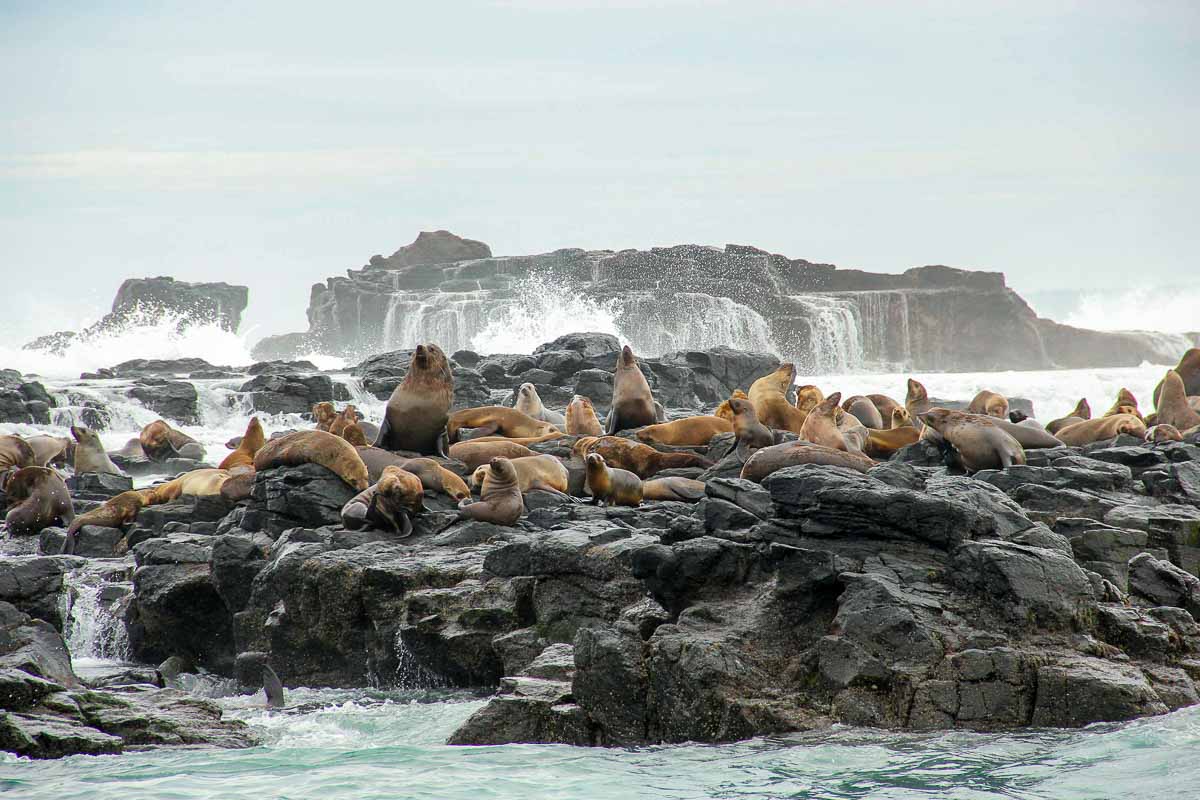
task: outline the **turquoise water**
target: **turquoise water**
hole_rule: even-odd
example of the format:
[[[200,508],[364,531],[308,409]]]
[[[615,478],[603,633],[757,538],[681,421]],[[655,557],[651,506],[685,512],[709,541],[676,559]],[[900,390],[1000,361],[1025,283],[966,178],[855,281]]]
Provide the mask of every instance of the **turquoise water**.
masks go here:
[[[444,738],[483,702],[466,696],[355,691],[297,690],[290,693],[287,708],[271,712],[261,708],[262,697],[221,699],[228,712],[259,728],[268,743],[247,751],[169,750],[35,762],[0,755],[0,792],[31,800],[178,798],[310,798],[321,800],[384,798],[492,799],[575,798],[816,798],[927,799],[1034,798],[1059,800],[1200,797],[1200,708],[1121,725],[1102,725],[1079,731],[1042,731],[1013,734],[954,733],[923,735],[843,728],[821,734],[757,740],[724,746],[692,745],[613,750],[530,745],[464,748],[443,746]]]

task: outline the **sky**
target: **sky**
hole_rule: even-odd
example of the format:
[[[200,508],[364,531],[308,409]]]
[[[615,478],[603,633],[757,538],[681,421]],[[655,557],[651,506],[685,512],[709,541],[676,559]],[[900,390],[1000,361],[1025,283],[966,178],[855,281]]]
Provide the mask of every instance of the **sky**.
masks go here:
[[[488,242],[497,255],[533,253],[571,246],[614,249],[686,243],[746,243],[793,257],[891,273],[930,262],[1001,271],[1023,292],[1200,283],[1200,5],[1193,1],[1092,2],[654,2],[639,0],[518,0],[487,2],[56,3],[3,1],[0,7],[0,335],[13,340],[72,326],[103,311],[124,278],[169,274],[181,280],[225,280],[252,288],[245,326],[259,335],[304,329],[309,286],[409,243],[418,231],[443,228]]]

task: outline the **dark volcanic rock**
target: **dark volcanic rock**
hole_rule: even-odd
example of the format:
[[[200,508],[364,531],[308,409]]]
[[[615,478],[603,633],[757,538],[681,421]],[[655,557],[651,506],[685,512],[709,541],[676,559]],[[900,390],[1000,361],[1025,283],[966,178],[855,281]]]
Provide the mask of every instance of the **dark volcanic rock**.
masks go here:
[[[314,403],[336,400],[333,383],[328,376],[266,373],[256,376],[241,386],[239,391],[247,394],[255,411],[270,414],[292,413],[297,414],[309,413]]]
[[[166,419],[185,425],[199,424],[198,395],[192,383],[154,379],[144,379],[128,390],[127,395]]]

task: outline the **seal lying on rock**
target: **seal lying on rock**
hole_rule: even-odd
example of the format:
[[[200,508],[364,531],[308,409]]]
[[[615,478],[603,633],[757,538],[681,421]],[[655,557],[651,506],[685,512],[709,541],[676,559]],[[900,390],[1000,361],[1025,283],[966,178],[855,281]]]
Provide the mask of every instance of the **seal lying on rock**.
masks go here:
[[[574,395],[566,411],[565,431],[570,435],[579,435],[598,436],[603,435],[603,428],[597,416],[592,402],[589,398],[579,395]]]
[[[1184,440],[1182,434],[1175,426],[1164,424],[1159,424],[1147,429],[1145,436],[1145,441],[1152,443],[1171,442],[1169,441],[1181,442]]]
[[[501,457],[514,459],[538,455],[534,451],[519,443],[499,439],[488,441],[480,441],[470,440],[451,445],[449,451],[450,458],[460,461],[466,465],[468,471],[473,472],[478,466],[489,464],[494,457]]]
[[[966,471],[974,472],[984,469],[998,469],[1025,462],[1025,453],[1019,442],[999,425],[1000,421],[986,416],[935,408],[924,412],[920,416],[922,421],[936,432],[956,450]]]
[[[716,416],[694,416],[667,422],[647,426],[637,430],[636,437],[641,441],[676,446],[700,447],[708,445],[713,436],[733,430],[733,424],[729,421]]]
[[[134,521],[145,504],[144,491],[132,490],[122,493],[110,499],[98,507],[81,515],[76,516],[67,529],[67,535],[63,545],[62,553],[69,555],[74,553],[76,538],[75,534],[83,527],[89,525],[112,528],[120,528]]]
[[[224,484],[230,478],[230,472],[222,469],[204,468],[187,472],[171,480],[142,490],[144,505],[148,506],[170,502],[183,495],[198,496],[212,496],[219,495]]]
[[[310,430],[294,432],[266,442],[254,457],[254,467],[259,472],[278,466],[296,466],[308,463],[318,464],[333,472],[349,485],[361,491],[368,487],[368,471],[355,448],[343,439],[324,431]]]
[[[545,407],[533,383],[526,382],[519,387],[514,405],[515,409],[531,417],[551,424],[561,430],[567,424],[564,415],[550,410]]]
[[[605,429],[607,434],[654,424],[659,421],[659,413],[648,383],[640,368],[631,348],[626,344],[618,356],[613,377],[613,394]]]
[[[10,469],[36,465],[37,456],[32,446],[21,437],[13,435],[0,435],[0,472]]]
[[[399,534],[402,539],[412,534],[412,516],[423,511],[423,489],[420,479],[415,475],[395,466],[389,466],[384,469],[380,480],[348,501],[341,511],[341,519],[346,528],[354,530],[365,528],[373,528]]]
[[[1081,398],[1071,412],[1064,417],[1053,420],[1045,426],[1046,430],[1051,434],[1055,434],[1063,428],[1081,421],[1091,420],[1092,414],[1089,403],[1086,398]]]
[[[458,475],[440,464],[432,458],[420,457],[402,460],[396,466],[417,476],[425,490],[445,494],[457,502],[470,497],[470,492],[465,481]]]
[[[1112,415],[1079,422],[1061,429],[1056,434],[1057,438],[1069,446],[1082,446],[1093,442],[1111,439],[1123,433],[1143,438],[1146,432],[1146,425],[1135,416],[1126,414]]]
[[[1172,425],[1182,432],[1200,425],[1200,414],[1190,406],[1183,381],[1179,373],[1173,369],[1168,371],[1160,383],[1159,398],[1156,405],[1156,423]]]
[[[511,439],[535,439],[561,433],[554,425],[531,417],[515,409],[502,406],[484,406],[455,412],[449,416],[447,431],[450,443],[454,444],[460,441],[460,433],[463,428],[472,428],[477,430],[474,438],[482,439],[496,435]]]
[[[1139,408],[1137,399],[1131,391],[1123,387],[1118,391],[1117,397],[1112,406],[1105,414],[1105,416],[1114,416],[1118,414],[1130,414],[1143,420],[1143,416]]]
[[[501,457],[495,457],[489,462],[488,469],[482,483],[480,500],[476,503],[465,500],[459,505],[459,518],[485,521],[500,525],[513,526],[525,512],[518,476],[511,460]]]
[[[898,409],[903,410],[903,405],[887,395],[879,394],[868,394],[866,396],[876,407],[886,428],[887,423],[892,417],[893,412]]]
[[[105,450],[98,434],[94,431],[81,426],[71,426],[70,431],[76,442],[73,467],[76,474],[92,473],[120,475],[124,474],[111,459]]]
[[[568,470],[561,460],[552,455],[536,455],[509,460],[518,476],[518,481],[522,494],[534,490],[545,490],[564,494],[568,493],[569,475]],[[472,474],[472,488],[481,488],[491,469],[491,465],[480,465]]]
[[[591,453],[600,453],[608,464],[631,471],[643,479],[651,477],[664,469],[712,466],[710,461],[692,453],[664,453],[646,445],[620,437],[606,436],[602,437],[584,437],[578,440],[573,447],[573,452],[582,458]]]
[[[26,441],[35,452],[36,466],[66,466],[73,458],[74,441],[69,437],[60,437],[45,435],[26,436]]]
[[[799,434],[804,423],[805,413],[794,406],[787,400],[787,393],[794,383],[796,372],[795,363],[788,362],[783,364],[773,372],[754,381],[748,393],[748,398],[753,405],[759,421],[770,428],[789,431]]]
[[[241,469],[254,469],[254,456],[264,446],[266,439],[262,426],[257,417],[252,417],[248,424],[245,432],[236,449],[225,457],[219,465],[220,469],[226,470]]]
[[[862,452],[874,459],[884,459],[888,458],[899,449],[917,442],[920,438],[920,432],[910,424],[900,424],[884,430],[870,430]],[[904,409],[900,408],[893,411],[893,423],[902,414],[908,414]]]
[[[968,413],[983,415],[1003,419],[1007,417],[1009,405],[1008,400],[1001,394],[985,389],[977,393],[966,409]]]
[[[145,456],[153,461],[161,461],[176,457],[197,460],[205,458],[204,447],[194,439],[181,431],[175,429],[166,422],[160,419],[145,426],[139,434],[138,441]]]
[[[39,533],[46,527],[57,526],[69,526],[75,517],[70,495],[61,477],[51,468],[36,466],[28,466],[19,469],[5,482],[5,491],[9,508],[5,518],[5,524],[11,535],[31,535]]]
[[[585,458],[586,476],[586,486],[592,497],[593,504],[606,506],[617,505],[636,507],[642,503],[643,495],[643,482],[635,473],[623,469],[609,467],[604,457],[597,453],[590,453]]]
[[[705,483],[701,481],[675,476],[677,477],[654,478],[642,482],[642,501],[657,501],[698,502],[706,496]]]
[[[865,474],[870,469],[876,465],[874,461],[865,455],[836,449],[800,440],[775,445],[758,450],[747,459],[740,474],[741,478],[759,483],[768,475],[782,468],[804,464],[816,464],[849,468]]]
[[[387,450],[416,452],[421,455],[446,455],[445,430],[453,397],[453,377],[448,360],[440,348],[432,344],[419,344],[416,348],[405,377],[392,393],[387,403],[385,414],[375,445]]]
[[[854,395],[846,399],[842,405],[843,410],[858,419],[864,427],[881,430],[884,426],[884,420],[878,409],[873,402],[863,395]]]

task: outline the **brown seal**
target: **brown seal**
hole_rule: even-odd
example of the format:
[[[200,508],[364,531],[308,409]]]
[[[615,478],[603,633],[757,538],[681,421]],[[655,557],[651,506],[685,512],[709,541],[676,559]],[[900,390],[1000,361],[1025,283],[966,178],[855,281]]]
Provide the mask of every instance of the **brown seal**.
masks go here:
[[[775,441],[774,433],[758,420],[753,404],[748,399],[736,398],[729,399],[731,413],[734,415],[733,424],[736,451],[743,459],[747,458],[752,451],[774,445]]]
[[[138,436],[143,453],[152,461],[163,461],[169,458],[177,457],[200,459],[204,457],[204,448],[199,442],[181,431],[176,430],[163,420],[157,420],[144,427]]]
[[[360,416],[356,408],[353,404],[348,404],[339,412],[338,412],[330,422],[327,431],[335,435],[344,437],[343,433],[346,427],[350,425],[357,425]]]
[[[932,407],[926,388],[920,382],[910,378],[907,382],[907,390],[905,402],[905,408],[908,412],[913,424],[919,431],[925,425],[919,416]]]
[[[862,452],[870,431],[854,416],[839,407],[832,410],[838,429],[842,434],[847,450],[857,452]]]
[[[518,410],[502,406],[486,406],[457,411],[449,416],[447,428],[450,444],[457,443],[460,439],[460,433],[463,428],[476,429],[475,439],[496,435],[511,439],[528,438],[540,438],[549,435],[561,433],[556,427],[549,423],[529,416]]]
[[[1200,425],[1200,413],[1193,409],[1185,392],[1185,386],[1179,373],[1172,369],[1167,372],[1159,385],[1161,389],[1156,407],[1156,423],[1172,425],[1182,432]]]
[[[977,393],[966,409],[967,413],[983,415],[998,418],[1007,419],[1009,404],[1007,398],[998,393],[985,389]]]
[[[225,457],[219,465],[219,469],[227,470],[240,469],[253,469],[255,454],[262,448],[266,441],[265,433],[257,417],[252,417],[236,449]]]
[[[1147,429],[1143,421],[1132,415],[1121,414],[1096,418],[1079,422],[1059,430],[1055,436],[1068,446],[1081,446],[1098,441],[1104,441],[1125,433],[1143,439]]]
[[[1058,447],[1063,445],[1062,441],[1031,420],[1029,424],[1014,422],[1007,418],[1003,419],[991,417],[987,415],[973,415],[988,420],[1017,440],[1023,449],[1037,449]]]
[[[870,429],[863,449],[864,453],[874,459],[887,459],[898,450],[904,447],[916,443],[920,438],[921,434],[912,424],[896,426],[888,429]],[[893,420],[901,413],[905,413],[903,408],[893,410]]]
[[[73,506],[70,495],[61,477],[53,469],[39,466],[27,466],[19,469],[6,482],[5,491],[9,508],[5,518],[5,523],[10,535],[32,535],[40,533],[44,528],[55,526],[69,526],[74,518]]]
[[[552,455],[544,454],[520,458],[510,460],[518,478],[518,482],[522,493],[534,490],[545,490],[564,494],[568,493],[569,475],[567,468],[560,459]],[[491,465],[481,465],[472,473],[472,488],[480,488],[484,484]]]
[[[1200,348],[1190,348],[1181,358],[1178,364],[1174,369],[1183,383],[1185,396],[1200,396]],[[1154,403],[1157,408],[1162,388],[1162,380],[1154,389],[1153,396]]]
[[[875,465],[875,461],[860,453],[854,453],[800,440],[788,442],[757,450],[745,463],[740,474],[741,478],[760,483],[768,475],[782,468],[804,464],[814,464],[843,467],[855,470],[864,474]]]
[[[408,459],[401,455],[373,446],[357,446],[356,450],[367,468],[368,472],[368,482],[372,484],[377,482],[381,476],[384,468],[391,465],[401,466]]]
[[[921,419],[955,449],[965,469],[971,473],[984,469],[1000,469],[1016,464],[1025,464],[1025,453],[1019,442],[998,424],[999,420],[983,415],[972,414],[939,408],[933,408],[921,414]]]
[[[1149,443],[1172,442],[1182,442],[1183,438],[1182,434],[1175,426],[1164,424],[1160,424],[1147,429],[1144,439]]]
[[[62,550],[63,554],[73,554],[75,549],[76,533],[83,527],[89,525],[113,528],[120,528],[134,521],[145,503],[144,490],[130,490],[122,493],[110,499],[98,507],[81,515],[76,516],[69,526]]]
[[[52,465],[65,467],[73,458],[73,440],[69,437],[59,437],[47,435],[35,435],[24,438],[35,452],[35,465],[44,467]]]
[[[420,344],[416,348],[405,377],[392,393],[387,403],[385,414],[375,445],[387,450],[416,452],[421,455],[446,455],[445,430],[453,397],[454,383],[448,360],[440,348],[432,344]]]
[[[910,416],[908,411],[902,406],[898,406],[890,412],[890,428],[895,429],[907,427],[915,427]]]
[[[603,437],[584,437],[575,443],[573,451],[582,458],[591,453],[598,453],[603,456],[607,464],[635,473],[639,478],[646,479],[665,469],[697,467],[708,467],[712,465],[710,461],[692,453],[664,453],[644,444],[620,437],[605,436]]]
[[[106,451],[98,434],[93,430],[80,426],[71,426],[70,431],[77,443],[75,447],[73,469],[76,474],[92,473],[122,475],[122,472],[111,459]]]
[[[338,414],[333,403],[328,401],[315,403],[312,407],[311,412],[317,430],[329,431]]]
[[[1138,402],[1136,398],[1131,391],[1123,387],[1118,392],[1117,397],[1112,407],[1106,412],[1105,416],[1110,416],[1120,414],[1131,414],[1141,419],[1143,416],[1139,409]]]
[[[748,393],[748,398],[753,405],[759,421],[770,428],[800,433],[805,417],[805,412],[788,402],[787,395],[795,380],[796,368],[794,363],[788,362],[783,364],[775,371],[759,378],[753,382]]]
[[[642,482],[642,501],[661,501],[698,502],[706,496],[705,483],[701,481],[675,476],[676,477],[655,478]]]
[[[729,421],[716,416],[693,416],[665,423],[654,424],[639,429],[636,434],[637,439],[644,442],[678,446],[699,447],[708,445],[714,435],[733,431],[733,424]]]
[[[721,403],[714,412],[714,416],[733,422],[736,413],[732,409],[732,401],[736,399],[748,400],[748,395],[742,389],[735,389],[729,398]]]
[[[432,458],[420,457],[402,460],[397,466],[417,476],[425,490],[445,494],[455,500],[460,501],[470,497],[470,492],[465,481],[457,474],[444,467]]]
[[[811,443],[818,444],[839,450],[845,450],[849,449],[845,438],[838,425],[836,411],[840,411],[841,392],[835,392],[824,399],[808,414],[800,433],[801,438]]]
[[[524,504],[518,477],[512,461],[503,457],[496,457],[491,459],[481,487],[481,499],[475,503],[465,499],[459,506],[459,518],[485,521],[500,525],[513,526],[524,513]]]
[[[1055,434],[1061,429],[1077,422],[1091,419],[1092,413],[1090,406],[1086,398],[1080,398],[1075,407],[1069,414],[1064,417],[1053,420],[1045,426],[1046,430],[1051,434]]]
[[[371,528],[399,534],[399,538],[406,538],[413,532],[411,517],[424,510],[422,483],[417,476],[396,466],[389,466],[384,469],[379,481],[362,491],[344,505],[341,511],[341,518],[344,526],[352,530]]]
[[[450,458],[463,462],[469,472],[473,472],[478,466],[490,463],[495,457],[503,457],[509,459],[513,459],[537,455],[534,451],[523,445],[503,440],[497,440],[482,442],[470,440],[451,445],[449,452]]]
[[[843,402],[842,407],[844,411],[852,415],[859,420],[863,426],[873,429],[884,429],[884,419],[875,404],[867,397],[860,395],[856,395],[848,398]]]
[[[254,467],[259,472],[278,466],[296,466],[308,463],[318,464],[333,472],[349,485],[361,491],[369,487],[367,469],[356,449],[343,439],[324,431],[308,430],[294,432],[266,442],[254,457]]]
[[[893,411],[897,409],[904,409],[903,405],[889,396],[881,394],[868,394],[866,396],[876,407],[880,414],[882,421],[886,424],[892,417]]]
[[[353,422],[344,426],[341,432],[341,437],[353,446],[358,447],[363,447],[370,446],[367,435],[359,422]]]
[[[579,435],[598,436],[603,435],[603,428],[597,416],[592,402],[589,398],[579,395],[574,395],[566,410],[565,430],[570,435]]]
[[[654,399],[647,381],[639,366],[631,348],[626,344],[617,358],[613,379],[613,393],[605,431],[608,435],[623,430],[632,429],[654,424],[659,421]]]
[[[623,469],[609,467],[603,457],[597,453],[589,453],[585,460],[587,489],[591,495],[593,504],[606,506],[618,505],[635,507],[641,505],[643,498],[643,487],[642,480],[632,472]]]
[[[21,437],[14,435],[0,435],[0,473],[10,469],[36,465],[37,457],[36,453],[32,446]]]
[[[550,423],[561,430],[565,427],[566,421],[564,415],[547,409],[543,403],[534,384],[526,382],[519,387],[514,405],[515,409],[535,419]]]
[[[187,472],[173,479],[142,490],[145,507],[169,502],[183,495],[196,496],[210,496],[219,495],[224,484],[230,476],[230,471],[222,469],[204,468]]]

